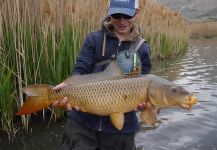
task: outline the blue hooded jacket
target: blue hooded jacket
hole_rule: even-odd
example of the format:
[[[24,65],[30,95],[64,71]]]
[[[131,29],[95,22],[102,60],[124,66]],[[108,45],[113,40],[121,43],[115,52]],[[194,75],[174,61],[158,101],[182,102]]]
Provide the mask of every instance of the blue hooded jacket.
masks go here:
[[[102,71],[106,68],[107,64],[100,65],[94,66],[99,62],[109,59],[113,56],[120,52],[124,50],[128,50],[132,42],[133,42],[140,36],[138,28],[136,24],[134,26],[127,40],[120,42],[118,38],[114,35],[113,31],[113,27],[111,24],[109,19],[105,19],[102,26],[102,29],[98,31],[89,33],[86,38],[81,49],[78,57],[76,63],[73,74],[86,74],[98,72]],[[125,120],[123,128],[121,131],[117,130],[112,124],[110,120],[109,116],[100,116],[92,114],[73,110],[68,112],[68,118],[72,117],[82,124],[89,128],[99,131],[107,133],[119,133],[117,132],[126,133],[132,133],[137,132],[139,128],[137,116],[135,111],[129,112],[124,114]],[[148,74],[151,68],[150,55],[150,49],[149,45],[145,42],[138,51],[137,51],[141,59],[142,67],[142,74]],[[104,56],[102,56],[102,52],[104,39],[104,34],[106,35],[105,50]]]

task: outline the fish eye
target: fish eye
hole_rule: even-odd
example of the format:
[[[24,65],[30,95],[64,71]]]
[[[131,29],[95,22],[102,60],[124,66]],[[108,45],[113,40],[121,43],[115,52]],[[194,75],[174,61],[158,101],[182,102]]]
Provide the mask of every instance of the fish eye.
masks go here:
[[[177,88],[175,87],[173,87],[172,86],[171,91],[175,93],[176,91],[177,93]]]

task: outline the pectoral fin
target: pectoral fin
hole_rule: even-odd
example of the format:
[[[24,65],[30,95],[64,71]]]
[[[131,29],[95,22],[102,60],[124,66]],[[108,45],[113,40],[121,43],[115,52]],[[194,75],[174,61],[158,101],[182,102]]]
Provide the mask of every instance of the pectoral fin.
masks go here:
[[[114,113],[110,115],[110,119],[113,125],[119,130],[121,130],[123,128],[124,120],[124,114],[119,112],[120,113]]]
[[[145,123],[151,125],[151,126],[155,126],[155,125],[157,121],[157,117],[156,108],[152,106],[150,105],[152,104],[147,104],[147,106],[145,110],[141,112],[140,117],[143,123]]]

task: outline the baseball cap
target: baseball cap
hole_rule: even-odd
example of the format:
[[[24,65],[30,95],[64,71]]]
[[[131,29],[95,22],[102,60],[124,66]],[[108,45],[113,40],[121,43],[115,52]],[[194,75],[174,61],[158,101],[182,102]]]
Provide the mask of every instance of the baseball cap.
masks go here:
[[[114,14],[119,13],[131,16],[134,16],[136,12],[136,10],[138,7],[138,0],[110,0],[109,10],[108,11],[108,15],[110,15]]]

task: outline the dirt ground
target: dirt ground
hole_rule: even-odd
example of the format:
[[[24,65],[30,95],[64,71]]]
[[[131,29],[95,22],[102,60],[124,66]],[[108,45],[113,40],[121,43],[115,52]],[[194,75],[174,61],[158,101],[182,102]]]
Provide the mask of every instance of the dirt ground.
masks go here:
[[[213,20],[217,21],[217,0],[156,0],[159,2],[164,4],[170,8],[178,11],[183,15],[183,17],[190,21],[196,22],[199,21],[209,20]]]

